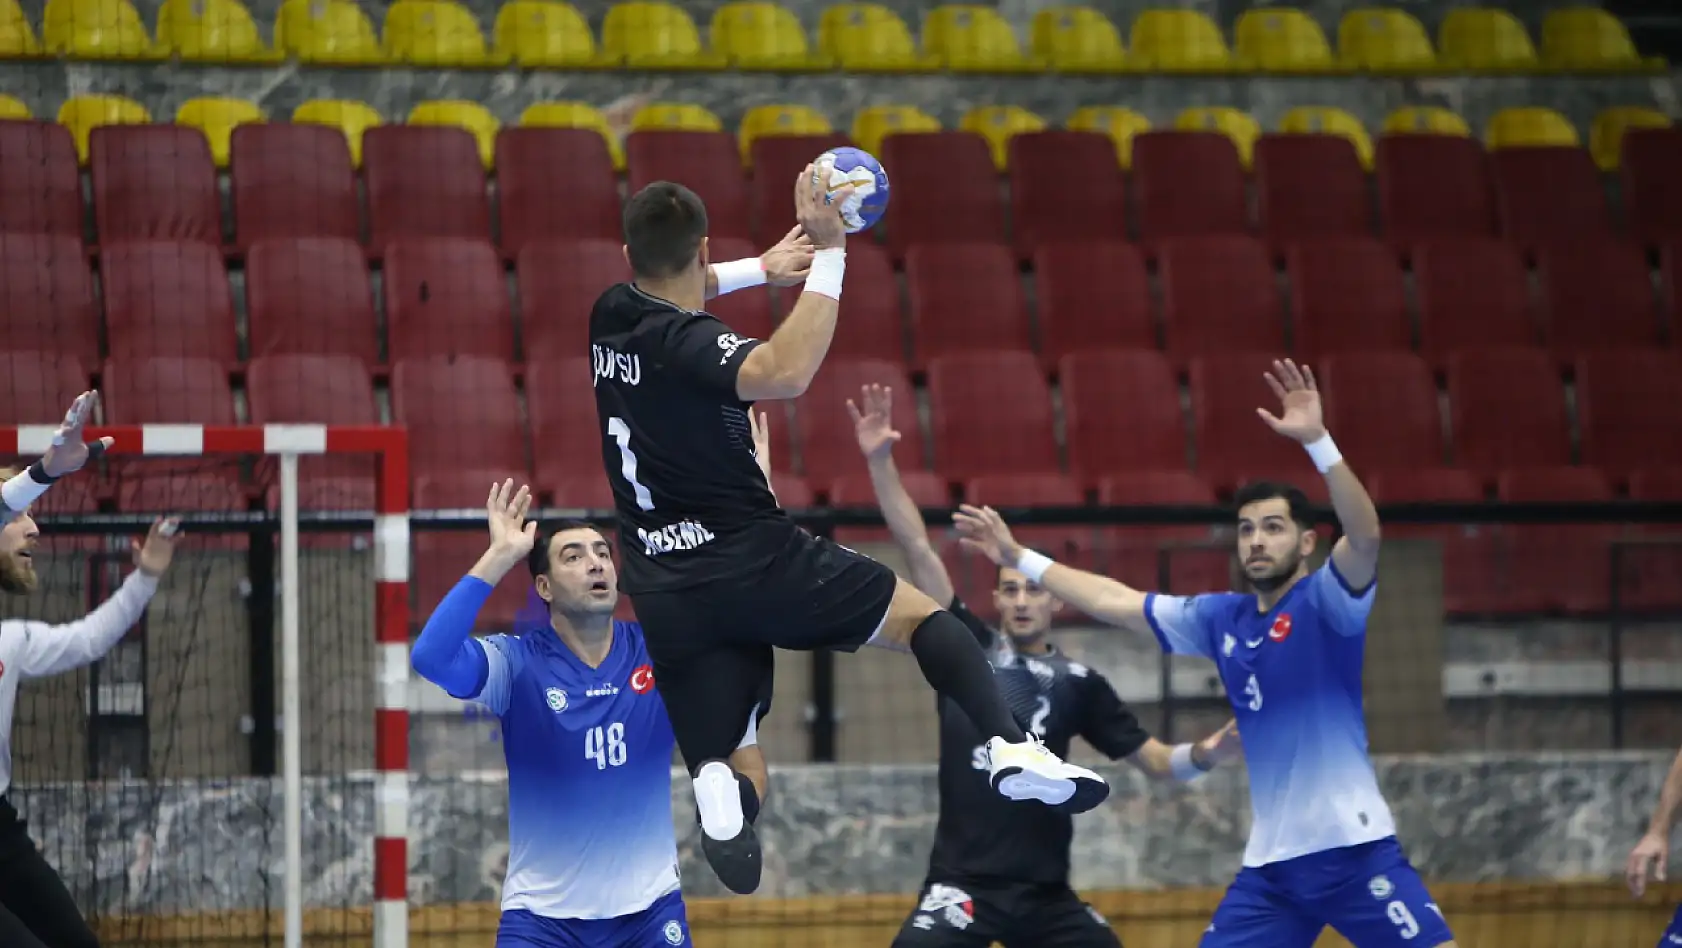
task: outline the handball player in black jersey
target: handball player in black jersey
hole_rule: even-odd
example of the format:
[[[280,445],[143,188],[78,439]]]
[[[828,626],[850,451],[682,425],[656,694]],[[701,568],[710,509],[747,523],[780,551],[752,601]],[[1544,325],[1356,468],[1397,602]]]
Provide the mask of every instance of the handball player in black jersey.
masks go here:
[[[1117,948],[1121,943],[1103,915],[1083,902],[1069,884],[1073,818],[1044,807],[1023,807],[1000,798],[988,789],[976,750],[983,739],[959,708],[940,700],[939,817],[928,875],[918,903],[893,943],[894,948],[983,948],[996,942],[1015,948]],[[1076,735],[1110,759],[1125,759],[1152,778],[1189,780],[1242,753],[1233,723],[1198,743],[1176,750],[1150,737],[1102,674],[1065,656],[1047,639],[1052,617],[1061,605],[1045,589],[1012,568],[1000,569],[994,596],[1006,632],[1002,636],[964,606],[930,540],[918,508],[901,483],[891,452],[899,436],[891,426],[891,390],[869,385],[849,407],[884,520],[905,556],[911,581],[959,617],[994,658],[995,674],[1017,721],[1059,755],[1066,755]]]
[[[761,802],[750,780],[732,771],[727,759],[767,709],[765,698],[773,672],[773,648],[855,650],[866,642],[913,652],[928,682],[972,719],[982,734],[992,791],[1075,813],[1096,806],[1108,793],[1107,784],[1091,770],[1067,764],[1023,731],[998,691],[986,656],[964,623],[875,561],[802,530],[780,509],[755,459],[748,411],[756,401],[794,398],[804,392],[821,365],[835,330],[845,264],[846,231],[837,209],[848,188],[826,197],[807,165],[794,182],[796,228],[760,258],[709,264],[705,206],[692,191],[671,182],[653,182],[628,199],[623,216],[626,255],[635,282],[610,287],[596,302],[589,323],[604,465],[614,494],[622,540],[621,590],[632,597],[681,753],[693,779],[704,853],[725,887],[742,894],[759,887],[762,859],[753,824]],[[804,281],[804,290],[769,340],[747,339],[704,311],[707,298],[768,282],[789,286]]]

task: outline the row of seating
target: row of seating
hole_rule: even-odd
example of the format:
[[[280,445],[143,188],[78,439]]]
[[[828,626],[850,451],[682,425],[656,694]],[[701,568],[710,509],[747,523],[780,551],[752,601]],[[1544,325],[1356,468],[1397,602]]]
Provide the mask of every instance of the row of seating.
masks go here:
[[[937,5],[922,19],[920,44],[897,12],[878,3],[842,3],[824,9],[813,43],[793,11],[770,2],[729,2],[715,8],[705,40],[688,12],[675,3],[632,0],[608,8],[598,41],[582,13],[569,2],[514,0],[499,7],[489,43],[472,10],[455,0],[399,0],[385,9],[381,32],[354,0],[284,0],[273,26],[273,47],[265,43],[251,14],[238,0],[168,0],[160,7],[154,39],[129,0],[47,0],[40,40],[16,0],[0,8],[0,52],[11,57],[50,54],[81,58],[272,63],[294,58],[305,63],[461,67],[807,70],[1121,73],[1130,72],[1427,73],[1437,71],[1638,71],[1663,69],[1664,60],[1638,54],[1623,23],[1602,9],[1586,6],[1549,11],[1542,22],[1540,51],[1516,16],[1496,8],[1452,9],[1440,23],[1436,49],[1418,18],[1398,7],[1348,10],[1339,21],[1336,53],[1319,23],[1301,8],[1273,7],[1244,11],[1233,26],[1231,47],[1213,19],[1193,9],[1145,9],[1133,20],[1125,47],[1115,24],[1096,8],[1074,4],[1038,10],[1025,48],[1012,25],[993,7],[974,4]]]

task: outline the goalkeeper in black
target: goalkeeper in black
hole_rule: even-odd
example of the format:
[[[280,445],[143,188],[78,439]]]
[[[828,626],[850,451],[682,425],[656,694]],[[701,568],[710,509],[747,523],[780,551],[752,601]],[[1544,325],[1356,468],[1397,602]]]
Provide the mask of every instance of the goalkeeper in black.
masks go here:
[[[928,875],[917,905],[893,942],[893,948],[984,948],[998,941],[1008,948],[1119,948],[1120,941],[1102,914],[1081,900],[1069,885],[1073,817],[1048,808],[1021,806],[991,790],[984,758],[976,753],[986,739],[955,704],[940,699],[939,817]],[[890,452],[899,437],[891,425],[891,391],[879,386],[866,386],[859,401],[848,404],[884,520],[907,558],[911,581],[965,623],[994,658],[995,677],[1019,724],[1061,757],[1077,735],[1110,759],[1124,759],[1154,778],[1192,780],[1242,752],[1233,722],[1199,743],[1170,747],[1150,737],[1102,674],[1066,657],[1046,637],[1059,601],[1013,568],[1000,569],[994,594],[1005,632],[1002,637],[958,601],[949,575],[933,548],[917,507],[901,483]]]

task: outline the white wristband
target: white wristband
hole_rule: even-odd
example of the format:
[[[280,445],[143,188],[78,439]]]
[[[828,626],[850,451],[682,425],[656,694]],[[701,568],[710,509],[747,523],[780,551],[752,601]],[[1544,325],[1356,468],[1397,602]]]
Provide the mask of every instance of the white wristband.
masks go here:
[[[1304,445],[1305,449],[1321,474],[1323,474],[1342,461],[1342,455],[1330,435],[1326,433],[1314,442]]]
[[[8,509],[16,513],[21,513],[26,510],[47,491],[52,483],[38,480],[33,476],[30,470],[26,470],[6,480],[0,487],[0,502]]]
[[[1188,743],[1182,743],[1172,748],[1170,758],[1171,773],[1174,779],[1184,782],[1190,782],[1200,778],[1209,772],[1197,766],[1193,759],[1192,753],[1193,745]]]
[[[1018,558],[1015,568],[1033,582],[1038,583],[1042,581],[1045,573],[1055,563],[1051,558],[1030,549],[1025,549]]]
[[[760,258],[746,258],[738,260],[712,264],[711,268],[717,283],[717,295],[721,296],[741,289],[764,285],[768,280]]]
[[[841,248],[826,248],[815,251],[814,259],[804,286],[804,291],[818,293],[836,300],[840,300],[845,270],[845,250]]]

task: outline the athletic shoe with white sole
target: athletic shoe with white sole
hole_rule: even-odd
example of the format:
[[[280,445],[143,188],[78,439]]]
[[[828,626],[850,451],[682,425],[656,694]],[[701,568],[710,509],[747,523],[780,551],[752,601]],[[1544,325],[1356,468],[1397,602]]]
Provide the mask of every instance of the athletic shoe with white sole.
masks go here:
[[[1012,743],[996,736],[986,743],[991,785],[996,791],[1012,801],[1037,800],[1065,813],[1081,813],[1096,807],[1109,795],[1108,783],[1093,771],[1064,761],[1048,749],[1038,737],[1031,735],[1022,743]]]
[[[744,817],[738,779],[726,761],[713,760],[705,763],[699,768],[693,782],[702,834],[702,850],[721,882],[735,894],[752,894],[760,885],[762,869],[762,851],[753,824]]]

